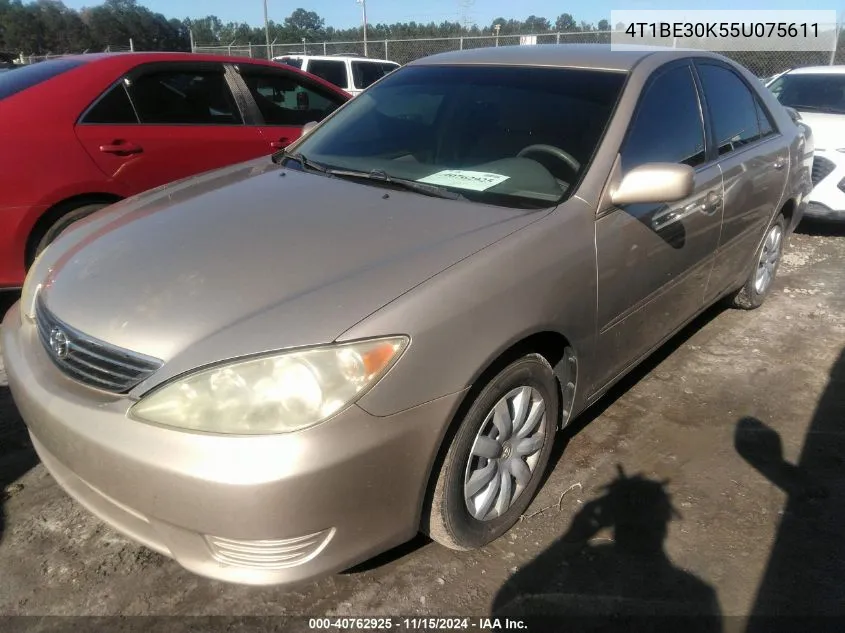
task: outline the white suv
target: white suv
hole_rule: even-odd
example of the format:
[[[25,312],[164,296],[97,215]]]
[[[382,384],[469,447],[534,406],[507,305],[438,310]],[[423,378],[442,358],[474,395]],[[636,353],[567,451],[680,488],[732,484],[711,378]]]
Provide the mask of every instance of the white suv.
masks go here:
[[[399,68],[400,64],[390,61],[373,59],[362,57],[334,55],[328,56],[293,55],[284,55],[272,58],[277,62],[293,66],[317,76],[341,88],[355,96],[384,76]]]
[[[783,105],[797,110],[802,121],[811,127],[816,144],[812,170],[813,189],[808,199],[805,216],[826,219],[845,220],[845,65],[800,68],[788,71],[772,78],[766,85]]]

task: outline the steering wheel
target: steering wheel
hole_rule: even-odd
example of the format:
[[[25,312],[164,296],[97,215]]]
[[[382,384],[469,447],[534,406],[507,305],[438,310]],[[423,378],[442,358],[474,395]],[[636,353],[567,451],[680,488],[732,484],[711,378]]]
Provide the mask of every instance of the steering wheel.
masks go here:
[[[580,170],[581,164],[573,156],[564,150],[555,146],[544,144],[535,144],[523,148],[517,155],[517,157],[526,157],[530,154],[535,153],[542,153],[550,155],[558,159],[563,162],[576,173]]]

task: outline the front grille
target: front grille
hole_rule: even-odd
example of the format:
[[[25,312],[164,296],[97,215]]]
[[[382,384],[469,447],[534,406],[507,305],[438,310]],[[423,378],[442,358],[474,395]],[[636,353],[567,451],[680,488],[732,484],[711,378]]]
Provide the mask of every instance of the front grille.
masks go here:
[[[36,303],[35,316],[40,339],[48,355],[60,370],[72,379],[89,386],[114,393],[125,393],[151,375],[162,366],[162,361],[126,350],[92,338],[80,332],[59,319],[47,309],[40,297]]]
[[[813,186],[819,185],[817,184],[829,175],[835,168],[835,163],[827,158],[819,156],[814,157],[812,171],[811,175]]]
[[[276,569],[292,567],[309,561],[322,551],[336,531],[332,528],[313,534],[286,539],[272,540],[236,540],[206,535],[206,540],[215,558],[222,563],[240,567],[248,567],[264,569]]]

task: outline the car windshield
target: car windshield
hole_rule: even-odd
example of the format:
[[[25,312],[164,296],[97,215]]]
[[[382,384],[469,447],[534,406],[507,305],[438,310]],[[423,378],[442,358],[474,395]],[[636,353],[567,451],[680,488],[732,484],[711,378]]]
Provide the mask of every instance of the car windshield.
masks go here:
[[[845,114],[845,74],[822,73],[810,74],[791,73],[781,76],[768,87],[783,105],[799,110]]]
[[[378,185],[388,187],[390,178],[414,181],[458,192],[469,200],[482,203],[527,208],[552,207],[570,195],[586,169],[600,141],[622,89],[626,75],[620,72],[559,68],[468,66],[411,66],[397,70],[340,110],[337,114],[303,140],[295,150],[313,162],[334,169],[380,175]]]

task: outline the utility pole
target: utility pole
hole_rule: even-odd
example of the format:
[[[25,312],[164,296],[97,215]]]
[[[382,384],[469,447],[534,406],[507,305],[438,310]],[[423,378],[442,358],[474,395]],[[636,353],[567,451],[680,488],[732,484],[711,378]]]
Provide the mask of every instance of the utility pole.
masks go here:
[[[364,52],[364,56],[367,57],[368,55],[367,31],[368,27],[367,23],[366,0],[356,0],[357,3],[362,5],[363,17],[363,34]]]
[[[263,1],[264,14],[265,30],[266,44],[267,58],[270,59],[272,58],[271,50],[270,37],[269,27],[268,12],[268,0]]]

